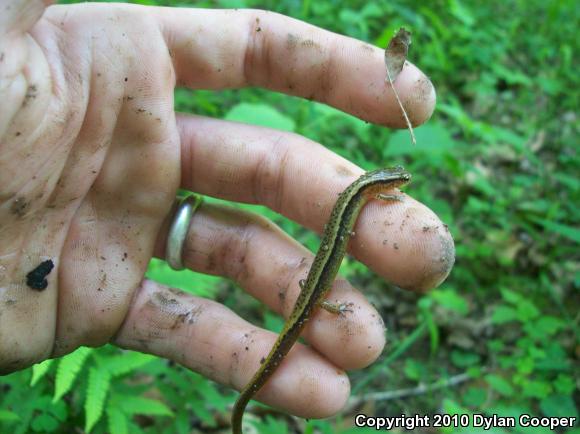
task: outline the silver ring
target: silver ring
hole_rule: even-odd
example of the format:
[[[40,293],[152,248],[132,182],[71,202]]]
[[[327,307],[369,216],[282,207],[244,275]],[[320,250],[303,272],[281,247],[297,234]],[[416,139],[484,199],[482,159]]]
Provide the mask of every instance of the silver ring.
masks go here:
[[[183,247],[191,221],[193,215],[202,202],[202,197],[192,193],[179,199],[176,213],[168,234],[166,246],[166,261],[171,268],[175,270],[181,270],[185,268],[183,264],[182,257]]]

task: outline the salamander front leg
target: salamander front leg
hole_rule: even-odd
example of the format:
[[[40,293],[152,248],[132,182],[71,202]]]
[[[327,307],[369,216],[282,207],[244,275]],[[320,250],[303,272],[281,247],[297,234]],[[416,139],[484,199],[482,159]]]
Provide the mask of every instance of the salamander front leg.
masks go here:
[[[329,312],[335,314],[343,314],[346,312],[354,312],[350,307],[355,304],[351,302],[347,303],[333,303],[325,301],[319,303],[320,307]],[[305,289],[306,281],[303,279],[299,281],[299,285],[302,291],[306,290]]]
[[[347,303],[333,303],[324,301],[320,303],[320,307],[329,312],[335,314],[339,315],[343,315],[345,312],[349,312],[353,313],[354,311],[350,308],[355,304],[351,302]]]
[[[399,195],[389,194],[380,193],[376,195],[376,199],[387,201],[392,201],[403,202],[403,195]]]

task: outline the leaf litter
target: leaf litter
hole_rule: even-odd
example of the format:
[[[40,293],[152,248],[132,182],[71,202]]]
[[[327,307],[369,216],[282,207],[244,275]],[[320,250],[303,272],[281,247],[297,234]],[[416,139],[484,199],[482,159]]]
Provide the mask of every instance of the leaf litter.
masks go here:
[[[386,69],[386,76],[385,81],[389,83],[393,91],[399,106],[402,112],[411,136],[412,143],[416,145],[416,140],[412,126],[405,109],[394,86],[394,83],[401,72],[406,61],[409,48],[411,41],[411,33],[404,28],[402,26],[395,35],[389,42],[388,46],[386,47],[384,56]]]

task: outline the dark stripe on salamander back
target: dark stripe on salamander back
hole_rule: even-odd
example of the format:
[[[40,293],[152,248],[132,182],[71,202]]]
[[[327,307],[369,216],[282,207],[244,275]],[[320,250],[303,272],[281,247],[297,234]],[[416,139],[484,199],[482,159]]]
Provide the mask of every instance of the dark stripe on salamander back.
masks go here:
[[[311,288],[311,284],[315,282],[314,288],[310,291],[302,290],[297,300],[291,315],[265,361],[242,391],[232,413],[232,425],[234,434],[241,433],[242,420],[244,409],[251,398],[270,378],[298,338],[310,317],[312,311],[329,291],[345,253],[350,234],[361,208],[368,198],[368,194],[375,191],[372,187],[395,187],[405,183],[411,177],[400,168],[395,169],[382,169],[366,173],[354,182],[341,193],[333,209],[326,228],[322,237],[321,244],[307,277],[305,288]]]

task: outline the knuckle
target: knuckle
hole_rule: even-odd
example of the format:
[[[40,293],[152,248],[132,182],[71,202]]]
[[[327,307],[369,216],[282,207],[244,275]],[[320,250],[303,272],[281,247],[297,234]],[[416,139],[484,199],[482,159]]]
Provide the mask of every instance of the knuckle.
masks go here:
[[[253,273],[251,261],[249,257],[254,241],[259,235],[263,229],[265,219],[255,215],[246,214],[236,227],[234,232],[227,235],[222,245],[214,253],[220,256],[222,260],[217,262],[221,263],[223,274],[237,282],[242,282],[250,278]]]
[[[247,39],[243,59],[243,82],[247,85],[256,85],[266,83],[270,81],[273,67],[273,43],[271,34],[267,29],[268,14],[260,10],[253,10],[248,12],[247,25]]]
[[[6,339],[0,339],[0,375],[10,374],[10,373],[30,367],[34,364],[44,360],[50,356],[52,346],[51,342],[44,341],[38,342],[30,342],[23,344],[27,340],[22,338],[14,339]]]
[[[316,73],[317,79],[313,81],[316,86],[314,93],[316,100],[322,102],[330,101],[332,98],[332,94],[337,81],[337,72],[335,66],[335,61],[336,55],[334,54],[336,50],[332,47],[327,51],[326,51],[324,56],[321,56],[322,60],[318,66],[318,70]]]
[[[285,182],[291,155],[290,146],[284,135],[281,135],[274,146],[266,152],[261,153],[258,157],[253,175],[252,186],[253,198],[255,202],[266,205],[275,210],[280,210],[284,201]]]

